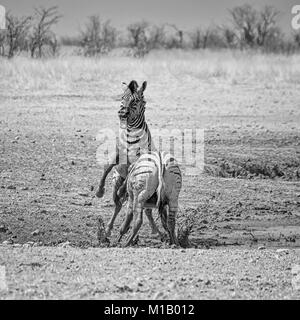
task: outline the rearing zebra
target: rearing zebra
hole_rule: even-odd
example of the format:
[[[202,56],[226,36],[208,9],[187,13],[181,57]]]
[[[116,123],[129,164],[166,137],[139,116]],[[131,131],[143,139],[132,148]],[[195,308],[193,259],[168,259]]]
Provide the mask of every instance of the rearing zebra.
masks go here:
[[[112,180],[113,186],[113,200],[115,204],[115,209],[106,229],[106,237],[109,237],[115,220],[122,207],[122,194],[118,194],[118,190],[122,187],[128,173],[129,166],[135,162],[143,153],[147,153],[152,150],[156,150],[147,124],[145,120],[145,107],[146,103],[144,99],[144,92],[147,86],[147,81],[143,82],[141,87],[138,91],[138,85],[136,81],[132,80],[125,90],[122,99],[120,109],[118,113],[120,121],[119,139],[115,155],[112,156],[108,164],[104,167],[104,171],[96,194],[97,198],[102,198],[105,191],[105,180],[110,171],[115,167]],[[153,233],[157,233],[157,229],[153,224],[151,209],[146,211]]]

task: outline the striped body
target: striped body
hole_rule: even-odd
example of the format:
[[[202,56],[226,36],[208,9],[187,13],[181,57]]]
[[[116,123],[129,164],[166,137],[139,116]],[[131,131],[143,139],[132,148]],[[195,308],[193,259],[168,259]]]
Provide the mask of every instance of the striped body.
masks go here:
[[[150,131],[146,122],[143,117],[140,128],[131,128],[127,127],[123,129],[120,127],[118,150],[119,148],[120,159],[120,163],[115,168],[114,176],[115,178],[119,175],[125,179],[127,175],[127,170],[131,164],[132,164],[139,158],[141,154],[147,153],[152,150],[152,152],[156,150],[152,139]]]
[[[164,229],[169,232],[170,238],[170,243],[174,243],[178,244],[177,239],[175,236],[175,231],[176,217],[178,210],[178,204],[179,196],[182,186],[182,174],[179,165],[176,161],[174,157],[168,153],[162,151],[161,155],[163,167],[163,187],[162,198],[160,203],[159,212]],[[172,242],[172,236],[174,239]]]
[[[120,122],[118,146],[119,160],[119,164],[115,169],[114,177],[118,177],[118,175],[125,179],[127,175],[127,170],[131,164],[132,164],[138,159],[140,155],[155,149],[149,129],[145,119],[145,107],[146,103],[144,100],[143,91],[132,90],[128,87],[123,94],[119,114]]]
[[[164,229],[169,233],[170,239],[170,243],[177,243],[175,232],[175,219],[178,208],[178,199],[182,184],[181,172],[178,165],[175,160],[170,154],[157,152],[141,155],[132,167],[127,178],[127,191],[129,196],[127,214],[120,231],[119,241],[129,228],[131,220],[134,219],[133,228],[131,233],[127,241],[126,245],[130,245],[142,225],[143,217],[143,210],[146,208],[158,208]]]
[[[164,190],[162,200],[161,200],[163,205],[166,202],[171,202],[175,207],[175,200],[178,200],[179,194],[181,190],[182,184],[182,174],[179,165],[174,157],[170,154],[166,152],[161,152],[161,156],[163,168],[163,172]],[[174,209],[174,210],[178,211],[178,203]]]
[[[118,192],[123,186],[128,173],[128,168],[143,154],[155,149],[149,129],[145,119],[145,103],[143,93],[148,83],[144,82],[139,90],[136,81],[133,80],[127,87],[122,97],[120,109],[118,113],[120,121],[119,138],[117,149],[116,156],[113,156],[110,162],[106,167],[102,176],[98,190],[96,193],[97,197],[101,198],[104,193],[104,187],[106,178],[109,172],[114,168],[112,181],[113,193],[113,200],[115,204],[115,209],[106,229],[106,234],[109,238],[115,220],[122,207],[122,203],[121,196],[119,196]],[[152,229],[154,233],[156,230]],[[151,220],[152,216],[149,219]]]

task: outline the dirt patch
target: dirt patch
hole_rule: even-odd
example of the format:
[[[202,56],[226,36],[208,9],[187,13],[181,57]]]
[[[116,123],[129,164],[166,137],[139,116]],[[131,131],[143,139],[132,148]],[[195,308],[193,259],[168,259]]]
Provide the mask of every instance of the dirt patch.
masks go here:
[[[296,281],[295,267],[300,264],[300,250],[247,250],[231,249],[204,250],[186,249],[188,250],[139,248],[121,249],[114,248],[104,249],[81,249],[69,247],[64,248],[58,247],[54,248],[48,247],[13,248],[12,246],[0,246],[0,265],[5,265],[7,290],[0,292],[0,299],[176,299],[300,299],[300,294]]]

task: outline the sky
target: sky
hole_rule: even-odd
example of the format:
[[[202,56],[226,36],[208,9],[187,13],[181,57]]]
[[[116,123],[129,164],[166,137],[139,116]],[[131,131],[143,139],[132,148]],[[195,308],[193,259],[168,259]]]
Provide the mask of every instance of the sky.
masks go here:
[[[121,29],[133,22],[144,20],[154,23],[174,23],[183,30],[187,30],[202,26],[204,27],[215,24],[222,25],[229,21],[228,13],[228,9],[247,3],[251,4],[258,8],[266,4],[275,6],[281,13],[280,20],[280,25],[285,33],[292,32],[291,25],[292,18],[291,9],[294,5],[300,4],[300,0],[218,0],[0,0],[0,5],[4,6],[6,10],[20,16],[29,14],[33,12],[33,8],[41,6],[47,7],[57,5],[63,17],[55,29],[58,34],[71,36],[76,35],[85,23],[88,16],[96,14],[104,20],[110,19],[113,25]]]

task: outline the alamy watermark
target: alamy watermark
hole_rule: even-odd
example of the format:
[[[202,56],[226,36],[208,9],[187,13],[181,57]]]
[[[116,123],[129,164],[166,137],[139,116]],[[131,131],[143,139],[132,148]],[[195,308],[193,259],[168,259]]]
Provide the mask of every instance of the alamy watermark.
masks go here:
[[[0,5],[0,30],[5,30],[6,28],[6,10],[4,6]]]
[[[293,5],[291,12],[293,16],[291,24],[293,29],[297,31],[298,30],[300,30],[300,5],[295,5],[294,7]]]
[[[3,291],[7,291],[8,289],[6,278],[6,267],[2,265],[0,265],[0,292]]]
[[[204,172],[204,129],[183,129],[185,130],[175,129],[170,130],[166,129],[151,129],[151,135],[153,142],[151,151],[157,150],[166,152],[171,154],[184,171],[186,175],[198,175]],[[118,140],[126,139],[126,137],[122,137],[123,131],[121,130],[117,134],[113,129],[108,128],[98,131],[97,140],[100,144],[97,150],[97,161],[100,165],[115,164],[117,146],[118,144]],[[119,145],[119,159],[118,164],[126,164],[133,163],[136,159],[137,153],[146,153],[149,149],[143,150],[140,146],[148,146],[147,141],[141,141],[148,138],[145,136],[138,141],[134,142],[129,146],[128,150]]]

